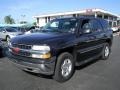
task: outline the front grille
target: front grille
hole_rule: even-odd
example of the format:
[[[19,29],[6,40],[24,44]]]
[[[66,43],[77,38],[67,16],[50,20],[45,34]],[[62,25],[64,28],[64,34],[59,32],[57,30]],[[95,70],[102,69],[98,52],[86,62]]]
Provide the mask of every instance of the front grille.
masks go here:
[[[31,57],[31,53],[30,50],[32,49],[32,45],[19,44],[17,44],[13,43],[12,45],[12,49],[11,47],[12,50],[12,53],[16,55],[24,56],[27,57]],[[17,52],[13,50],[14,49],[16,48],[17,48],[21,49]]]
[[[29,52],[20,51],[18,55],[30,57],[31,55],[31,53]]]
[[[18,53],[16,53],[12,51],[11,53],[15,55],[26,57],[31,57],[31,53],[27,52],[21,52],[21,51]]]
[[[32,47],[32,45],[19,44],[14,44],[16,43],[12,44],[12,47],[16,47],[22,49],[26,49],[30,50]]]

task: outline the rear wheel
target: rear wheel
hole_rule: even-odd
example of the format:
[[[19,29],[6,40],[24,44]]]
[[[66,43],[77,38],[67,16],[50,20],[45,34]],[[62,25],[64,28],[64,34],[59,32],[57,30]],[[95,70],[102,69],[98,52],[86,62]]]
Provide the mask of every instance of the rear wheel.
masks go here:
[[[0,58],[4,56],[3,55],[2,50],[3,52],[1,45],[0,48]]]
[[[109,44],[107,43],[106,42],[103,48],[102,55],[101,56],[103,60],[104,60],[108,59],[111,51],[111,48]]]
[[[53,77],[56,81],[60,82],[64,82],[70,79],[72,76],[74,72],[74,67],[75,63],[73,59],[73,57],[70,53],[64,52],[66,53],[62,53],[58,58],[56,65],[55,73]]]

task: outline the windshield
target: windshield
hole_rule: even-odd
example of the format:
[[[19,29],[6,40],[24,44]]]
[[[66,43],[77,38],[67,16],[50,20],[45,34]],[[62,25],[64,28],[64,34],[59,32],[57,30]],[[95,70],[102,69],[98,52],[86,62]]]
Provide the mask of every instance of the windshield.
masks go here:
[[[25,28],[19,27],[11,27],[13,28],[20,32],[25,32]]]
[[[17,32],[17,30],[13,28],[6,28],[6,31],[9,32]]]
[[[47,23],[42,29],[42,30],[48,32],[46,31],[51,32],[67,32],[74,33],[75,30],[77,25],[77,20],[75,19],[55,19],[57,20],[53,20]]]

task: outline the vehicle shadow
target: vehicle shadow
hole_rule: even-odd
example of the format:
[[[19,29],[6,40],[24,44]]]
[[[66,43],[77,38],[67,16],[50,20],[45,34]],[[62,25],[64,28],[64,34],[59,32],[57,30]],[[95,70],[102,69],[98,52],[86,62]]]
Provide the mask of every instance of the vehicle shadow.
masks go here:
[[[96,62],[100,60],[101,59],[95,59],[91,61],[83,64],[79,66],[77,66],[76,65],[75,70],[80,70],[85,68],[91,65],[96,63]],[[31,72],[26,71],[22,70],[25,72],[31,75],[35,75],[34,76],[43,78],[48,79],[52,79],[52,75],[45,75]]]
[[[8,48],[6,47],[2,47],[0,50],[0,58],[3,58],[7,56],[7,52]]]
[[[23,70],[25,72],[31,75],[42,78],[48,79],[52,79],[52,75],[46,75],[35,73]]]
[[[95,59],[83,64],[79,66],[77,66],[76,65],[75,70],[80,70],[88,67],[93,64],[94,64],[100,60],[99,58],[97,59]]]

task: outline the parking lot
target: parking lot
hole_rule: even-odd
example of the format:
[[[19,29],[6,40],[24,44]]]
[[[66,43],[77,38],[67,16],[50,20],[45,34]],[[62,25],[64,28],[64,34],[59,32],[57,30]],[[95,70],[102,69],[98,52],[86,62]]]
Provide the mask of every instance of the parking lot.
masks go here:
[[[68,81],[64,83],[59,83],[55,81],[49,76],[38,75],[25,72],[12,65],[12,64],[8,59],[7,57],[0,58],[0,90],[120,90],[120,80],[119,75],[120,77],[120,72],[119,67],[120,69],[120,37],[116,36],[115,35],[112,50],[112,52],[109,59],[106,61],[98,60],[100,61],[95,61],[84,66],[80,67],[76,67],[76,71],[73,77]]]

